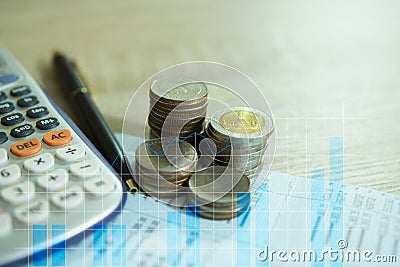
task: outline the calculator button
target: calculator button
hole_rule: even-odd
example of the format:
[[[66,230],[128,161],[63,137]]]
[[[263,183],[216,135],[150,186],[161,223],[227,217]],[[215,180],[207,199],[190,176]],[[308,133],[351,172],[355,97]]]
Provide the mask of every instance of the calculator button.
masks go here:
[[[55,191],[65,186],[67,183],[69,179],[66,170],[62,169],[58,169],[56,170],[51,172],[45,175],[38,178],[37,182],[41,187],[46,189],[49,191]]]
[[[34,107],[36,108],[32,108],[27,111],[27,116],[30,118],[40,118],[44,116],[49,114],[49,112],[47,108],[45,107]]]
[[[53,167],[54,165],[54,157],[49,153],[44,153],[26,160],[25,160],[23,164],[25,168],[26,169],[33,172],[41,172],[46,171]]]
[[[35,187],[33,183],[29,181],[25,181],[27,182],[20,183],[6,188],[1,191],[1,195],[3,199],[13,204],[21,204],[27,202],[32,199],[35,193]]]
[[[22,86],[19,86],[14,88],[10,90],[10,94],[15,97],[19,97],[30,93],[31,91],[28,86],[24,86],[26,85]]]
[[[5,92],[0,92],[0,101],[3,101],[7,99],[7,94],[6,96]]]
[[[0,169],[0,186],[8,185],[13,183],[17,181],[21,176],[21,171],[19,166],[15,164],[14,164],[1,168]]]
[[[18,126],[12,129],[11,128],[10,134],[12,137],[19,138],[25,137],[30,135],[34,133],[34,131],[35,131],[33,126],[29,124],[23,124],[25,125]]]
[[[64,191],[55,193],[52,197],[52,202],[57,206],[63,209],[70,209],[75,207],[81,204],[82,203],[84,198],[83,191],[80,187],[76,186],[71,186],[73,187],[69,187]]]
[[[98,163],[92,160],[86,160],[81,162],[73,164],[70,167],[70,172],[74,175],[79,177],[84,178],[92,177],[99,173],[100,168]]]
[[[8,139],[8,137],[6,133],[4,132],[0,132],[0,144],[5,143]]]
[[[30,107],[37,104],[39,101],[36,96],[27,96],[22,98],[17,101],[17,105],[20,107]]]
[[[14,74],[6,74],[4,75],[0,75],[0,83],[5,84],[9,84],[15,82],[19,79],[19,76]]]
[[[23,157],[32,155],[40,151],[42,147],[41,148],[41,143],[39,139],[35,138],[31,138],[33,139],[24,140],[13,144],[10,149],[13,154],[20,157]]]
[[[86,191],[94,195],[101,196],[99,195],[104,195],[109,193],[115,189],[115,184],[112,180],[108,179],[104,179],[103,177],[100,177],[93,179],[86,182],[84,186]]]
[[[10,214],[4,211],[0,211],[0,220],[1,224],[0,231],[0,237],[4,236],[9,233],[12,229],[12,220]]]
[[[5,103],[0,103],[0,114],[5,114],[14,110],[15,108],[14,104],[11,102],[3,102]]]
[[[65,130],[61,130],[53,131],[48,133],[43,136],[43,140],[47,145],[54,146],[58,146],[63,145],[68,143],[73,139],[69,130],[63,129]]]
[[[36,200],[22,206],[17,207],[14,212],[14,216],[20,221],[26,224],[32,224],[39,223],[45,220],[48,216],[49,209],[49,205],[47,201],[43,200]]]
[[[13,114],[12,114],[5,116],[1,118],[1,124],[3,124],[5,126],[11,126],[16,125],[24,121],[24,118],[22,114],[20,113],[15,113]]]
[[[52,129],[56,127],[60,124],[57,118],[45,118],[47,119],[43,119],[36,122],[36,127],[42,130],[47,130]]]
[[[6,150],[3,148],[1,148],[0,151],[0,164],[1,164],[5,163],[8,159],[8,155]]]
[[[85,156],[85,149],[84,145],[80,144],[72,144],[72,145],[62,148],[56,150],[56,156],[60,159],[68,162],[77,160]]]

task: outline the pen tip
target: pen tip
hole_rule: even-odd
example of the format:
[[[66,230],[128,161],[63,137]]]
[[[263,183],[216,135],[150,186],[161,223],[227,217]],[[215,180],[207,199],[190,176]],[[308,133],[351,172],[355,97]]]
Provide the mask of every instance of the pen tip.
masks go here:
[[[64,53],[60,52],[61,51],[57,49],[53,49],[52,52],[52,54],[54,58],[60,56],[64,55],[62,54]]]

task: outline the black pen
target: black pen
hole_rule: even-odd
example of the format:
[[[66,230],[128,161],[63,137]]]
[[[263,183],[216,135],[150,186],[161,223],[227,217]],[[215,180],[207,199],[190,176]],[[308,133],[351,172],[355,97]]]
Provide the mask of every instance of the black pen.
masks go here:
[[[64,55],[58,52],[54,52],[54,63],[60,77],[59,78],[63,80],[63,89],[69,94],[79,122],[80,128],[109,163],[113,165],[113,167],[125,182],[130,192],[134,193],[138,191],[138,187],[133,178],[130,172],[120,144],[111,130],[93,101],[87,88],[83,80],[76,69],[76,65]]]

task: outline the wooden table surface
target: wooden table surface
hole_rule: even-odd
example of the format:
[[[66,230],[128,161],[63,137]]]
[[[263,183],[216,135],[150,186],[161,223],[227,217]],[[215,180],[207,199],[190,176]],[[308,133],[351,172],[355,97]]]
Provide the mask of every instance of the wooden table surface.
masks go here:
[[[179,63],[196,60],[207,60],[225,63],[245,73],[256,82],[266,96],[275,116],[277,148],[272,170],[308,177],[311,170],[329,167],[329,136],[343,136],[344,143],[345,182],[393,193],[400,194],[400,129],[399,125],[400,107],[400,32],[399,1],[288,1],[284,0],[266,1],[177,1],[54,1],[2,0],[0,4],[0,40],[39,81],[64,109],[70,111],[67,102],[60,93],[52,72],[51,53],[54,49],[60,49],[78,59],[80,66],[96,93],[96,101],[113,130],[120,131],[125,110],[130,98],[143,81],[164,68]]]

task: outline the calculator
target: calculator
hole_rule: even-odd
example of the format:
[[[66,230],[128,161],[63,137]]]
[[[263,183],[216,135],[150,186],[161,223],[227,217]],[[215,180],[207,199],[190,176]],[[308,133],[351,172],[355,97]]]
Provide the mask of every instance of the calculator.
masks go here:
[[[27,259],[39,249],[44,249],[77,235],[93,225],[110,217],[123,204],[123,186],[113,170],[75,125],[46,94],[42,88],[7,50],[0,44],[0,266],[22,259]],[[35,241],[34,229],[44,229],[46,238]],[[65,230],[59,235],[52,235],[52,229],[56,226]]]

